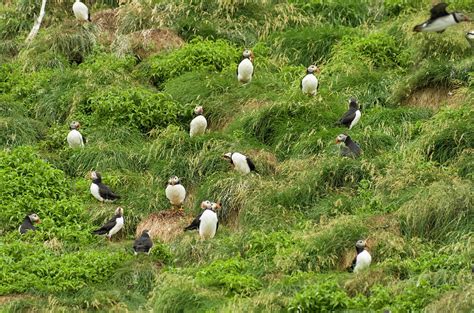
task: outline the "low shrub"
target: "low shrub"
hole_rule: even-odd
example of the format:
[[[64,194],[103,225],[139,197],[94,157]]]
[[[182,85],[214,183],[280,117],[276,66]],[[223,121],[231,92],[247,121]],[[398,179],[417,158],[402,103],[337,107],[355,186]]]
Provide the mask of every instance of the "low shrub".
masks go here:
[[[343,289],[334,281],[324,281],[313,285],[306,286],[303,291],[297,293],[291,301],[288,310],[291,312],[328,312],[346,309],[350,303],[350,299]]]

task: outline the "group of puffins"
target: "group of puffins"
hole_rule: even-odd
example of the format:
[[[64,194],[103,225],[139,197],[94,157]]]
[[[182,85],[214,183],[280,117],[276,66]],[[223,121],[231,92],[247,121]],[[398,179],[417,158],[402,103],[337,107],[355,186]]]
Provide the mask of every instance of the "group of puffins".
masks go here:
[[[449,6],[445,3],[439,3],[430,10],[431,16],[427,21],[414,27],[414,32],[433,32],[442,33],[449,27],[461,22],[470,20],[465,14],[457,12],[449,13],[445,10]],[[184,230],[198,230],[201,240],[210,239],[214,237],[218,228],[218,212],[222,204],[205,200],[200,204],[201,212]],[[102,182],[101,173],[92,170],[91,175],[92,182],[89,190],[95,199],[101,202],[112,202],[121,198]],[[173,207],[181,207],[186,197],[186,190],[176,175],[169,179],[165,192],[167,198]],[[250,50],[244,50],[241,61],[237,68],[237,80],[244,85],[251,82],[254,71],[254,53]],[[223,155],[224,159],[231,163],[236,171],[244,175],[256,170],[254,163],[250,158],[238,152],[230,152]],[[105,236],[109,239],[115,234],[122,229],[124,225],[123,208],[119,207],[115,211],[114,217],[98,229],[91,233]],[[316,76],[320,71],[316,65],[310,65],[301,81],[301,91],[310,96],[314,96],[318,93],[319,82]],[[358,240],[355,245],[357,254],[352,263],[350,271],[357,272],[369,266],[371,262],[371,255],[366,249],[367,245],[365,240]],[[361,111],[356,99],[351,96],[348,109],[336,124],[344,126],[351,130],[359,121],[361,117]],[[195,117],[190,123],[189,137],[199,136],[206,132],[208,124],[203,114],[204,110],[202,106],[197,106],[194,110]],[[360,156],[362,151],[359,145],[346,134],[339,134],[336,139],[336,143],[345,143],[340,155],[354,158]],[[75,121],[70,124],[70,131],[66,138],[70,148],[83,148],[86,140],[79,131],[80,123]],[[149,231],[145,229],[139,238],[135,240],[133,247],[135,254],[140,252],[149,253],[153,245]],[[81,21],[91,21],[91,17],[87,6],[79,0],[73,4],[73,11],[76,18]],[[28,214],[19,228],[19,232],[23,234],[29,230],[36,230],[33,224],[41,222],[37,214]],[[468,41],[474,48],[474,30],[465,34]]]

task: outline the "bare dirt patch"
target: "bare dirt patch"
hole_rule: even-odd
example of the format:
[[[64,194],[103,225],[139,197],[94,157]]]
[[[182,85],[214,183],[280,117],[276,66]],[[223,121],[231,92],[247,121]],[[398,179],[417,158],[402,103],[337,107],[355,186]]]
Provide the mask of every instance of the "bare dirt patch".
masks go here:
[[[187,223],[191,221],[192,217],[186,215],[183,209],[172,209],[170,210],[162,211],[158,213],[152,213],[137,226],[136,237],[140,236],[143,230],[147,228],[150,232],[151,239],[157,238],[164,242],[170,242],[181,234],[183,233],[183,229]]]
[[[177,35],[174,31],[167,29],[149,29],[140,31],[128,35],[133,52],[141,59],[143,59],[153,54],[164,51],[181,47],[184,43],[184,40]]]
[[[414,91],[402,103],[407,106],[418,107],[425,107],[433,109],[437,109],[442,106],[446,105],[450,106],[455,107],[462,103],[466,98],[466,91],[463,89],[452,89],[440,87],[436,88],[432,87],[428,87]]]

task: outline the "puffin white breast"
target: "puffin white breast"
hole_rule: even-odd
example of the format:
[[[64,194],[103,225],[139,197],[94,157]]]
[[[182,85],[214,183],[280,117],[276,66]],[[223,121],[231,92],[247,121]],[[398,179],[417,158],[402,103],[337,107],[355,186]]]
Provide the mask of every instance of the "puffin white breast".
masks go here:
[[[192,137],[196,135],[201,135],[205,133],[207,126],[207,121],[205,117],[201,115],[200,115],[198,116],[197,116],[191,121],[190,126],[190,136]]]
[[[372,259],[370,253],[367,251],[365,250],[363,251],[357,255],[356,260],[356,264],[354,268],[354,273],[356,273],[369,267]]]
[[[361,113],[360,110],[358,110],[355,112],[355,116],[349,127],[349,129],[350,129],[358,123],[361,117]]]
[[[109,237],[109,238],[115,234],[121,229],[123,228],[124,224],[124,220],[123,216],[116,218],[116,223],[114,227],[110,230],[107,236]]]
[[[67,136],[67,140],[70,147],[73,148],[84,147],[84,145],[82,136],[80,132],[74,129],[70,131]]]
[[[247,58],[245,58],[239,63],[238,68],[238,80],[243,83],[247,83],[251,81],[253,73],[253,69],[254,69],[252,62]]]
[[[184,201],[186,195],[186,191],[184,187],[180,184],[176,184],[178,185],[168,185],[165,190],[166,196],[172,205],[181,205]]]
[[[99,190],[99,186],[95,183],[91,183],[90,190],[91,194],[98,200],[102,202],[105,200],[101,197]]]
[[[232,161],[236,170],[240,173],[245,175],[246,174],[250,173],[251,170],[247,162],[247,158],[246,156],[241,154],[241,153],[236,152],[232,154]]]
[[[202,239],[209,239],[214,237],[217,229],[217,223],[218,221],[217,214],[211,210],[207,209],[203,213],[200,218],[200,220],[199,233]]]
[[[316,95],[318,84],[318,80],[314,74],[308,74],[303,78],[302,83],[302,92],[306,94]]]
[[[81,20],[88,21],[89,19],[88,7],[83,3],[79,1],[78,1],[73,4],[73,10],[75,17],[79,20]]]

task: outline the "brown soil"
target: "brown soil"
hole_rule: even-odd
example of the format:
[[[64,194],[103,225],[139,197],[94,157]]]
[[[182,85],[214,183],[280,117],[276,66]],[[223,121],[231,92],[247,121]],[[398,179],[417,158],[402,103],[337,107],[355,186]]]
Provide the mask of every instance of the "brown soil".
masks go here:
[[[151,55],[159,52],[168,50],[180,47],[184,44],[184,40],[179,37],[174,31],[167,29],[149,29],[131,33],[129,36],[128,34],[131,46],[135,54],[141,59],[143,59]]]
[[[192,221],[193,217],[191,216],[186,216],[183,209],[172,209],[170,210],[162,211],[158,213],[152,213],[137,226],[136,237],[140,236],[143,230],[147,228],[150,232],[151,239],[157,238],[164,242],[170,242],[181,234],[183,233],[183,229],[186,225]]]
[[[434,88],[430,87],[414,91],[408,98],[403,101],[404,105],[415,107],[425,107],[429,108],[436,109],[444,105],[456,107],[466,99],[466,94],[465,90],[461,89],[457,89],[451,90],[447,88]]]

